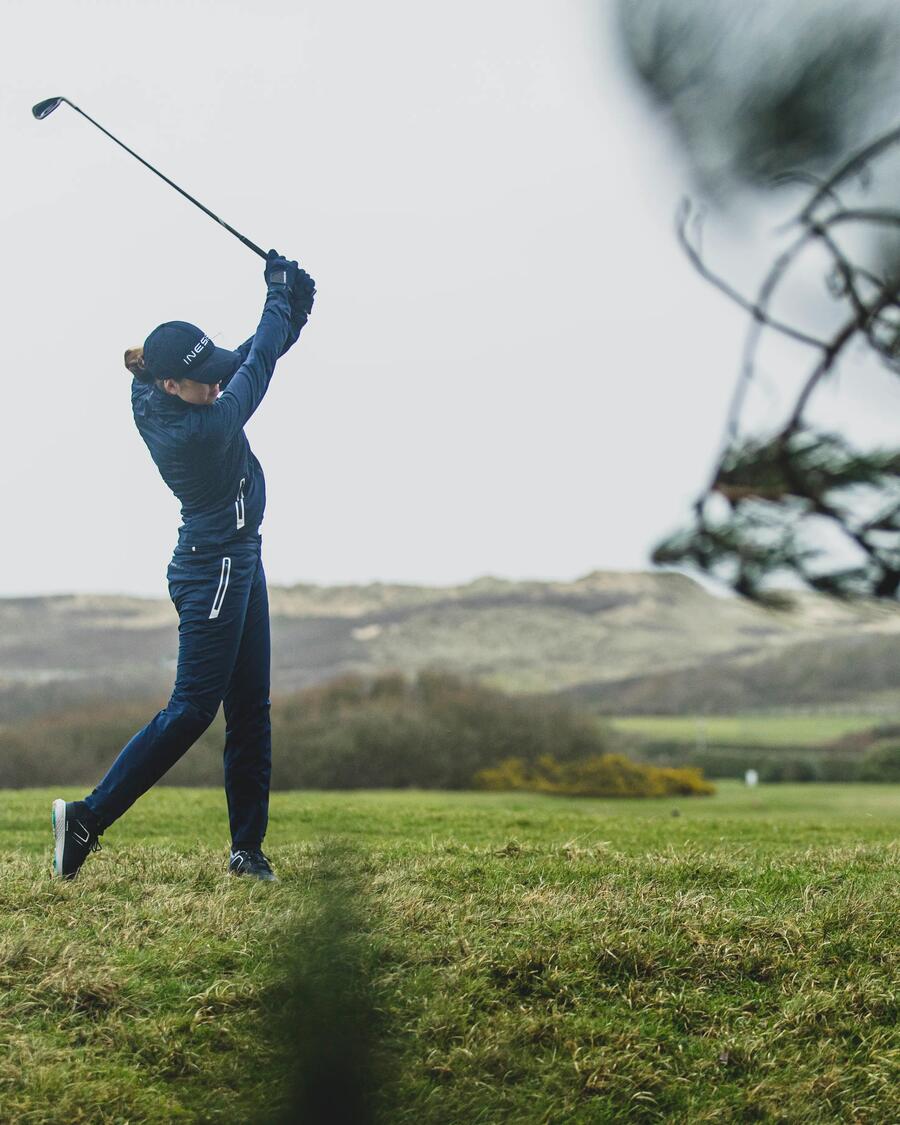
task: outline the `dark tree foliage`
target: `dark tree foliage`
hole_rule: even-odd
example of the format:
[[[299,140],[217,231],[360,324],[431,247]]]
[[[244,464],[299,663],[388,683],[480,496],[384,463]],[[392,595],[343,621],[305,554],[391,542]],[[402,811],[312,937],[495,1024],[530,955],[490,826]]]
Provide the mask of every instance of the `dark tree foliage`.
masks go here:
[[[704,191],[724,196],[738,183],[764,185],[787,166],[821,173],[878,126],[882,106],[897,92],[896,69],[900,14],[889,0],[755,0],[751,5],[742,0],[619,0],[620,31],[629,60],[644,87],[680,138]]]
[[[844,207],[839,188],[900,141],[899,128],[884,135],[842,163],[832,175],[814,187],[795,221],[796,237],[772,265],[754,300],[744,297],[710,271],[701,257],[690,205],[683,206],[678,231],[687,253],[702,274],[745,309],[752,318],[741,376],[728,424],[726,445],[708,487],[695,506],[695,524],[662,543],[653,554],[656,564],[691,564],[730,583],[736,591],[751,598],[772,599],[765,580],[792,574],[814,590],[840,596],[864,595],[896,599],[900,585],[900,448],[859,451],[839,434],[819,432],[806,421],[811,399],[858,340],[893,374],[900,374],[900,279],[890,273],[877,274],[839,245],[836,232],[845,224],[900,227],[900,210]],[[782,333],[805,345],[811,353],[807,374],[786,422],[773,437],[739,438],[740,413],[748,387],[756,374],[756,354],[765,330]],[[799,259],[813,244],[826,249],[829,261],[828,288],[840,312],[834,332],[820,339],[771,316],[771,302]],[[839,532],[857,560],[850,565],[834,563],[835,553],[821,548],[823,524]],[[725,501],[725,513],[711,502],[715,496]]]
[[[720,199],[737,183],[788,185],[807,194],[784,231],[787,241],[752,297],[709,269],[701,249],[701,216],[688,202],[679,211],[678,232],[683,248],[698,271],[747,312],[750,322],[739,380],[730,412],[723,447],[709,484],[695,505],[695,523],[662,543],[653,554],[656,564],[695,566],[751,598],[774,601],[771,585],[791,576],[810,588],[833,595],[896,598],[900,589],[900,448],[858,449],[843,432],[824,432],[810,420],[812,400],[837,371],[854,378],[848,355],[866,353],[894,375],[900,375],[900,209],[858,201],[879,165],[891,164],[900,149],[900,127],[884,131],[873,141],[851,152],[852,140],[868,133],[896,89],[900,11],[879,2],[745,6],[725,0],[621,0],[623,41],[636,71],[681,138],[701,184]],[[745,435],[741,423],[747,393],[757,376],[760,341],[771,332],[789,338],[809,353],[804,378],[786,416],[766,435]],[[829,329],[810,331],[775,312],[777,300],[809,263],[822,261],[832,308]],[[878,247],[879,264],[873,264],[865,235]]]

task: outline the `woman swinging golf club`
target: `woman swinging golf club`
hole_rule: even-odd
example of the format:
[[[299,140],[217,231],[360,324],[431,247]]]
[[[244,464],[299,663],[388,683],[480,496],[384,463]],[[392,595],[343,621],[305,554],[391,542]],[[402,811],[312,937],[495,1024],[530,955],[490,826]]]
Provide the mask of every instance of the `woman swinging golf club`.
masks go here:
[[[269,707],[270,643],[268,603],[259,531],[265,508],[265,477],[242,429],[265,395],[277,360],[297,339],[311,311],[315,293],[314,281],[297,264],[269,251],[265,269],[267,296],[257,332],[234,352],[220,349],[196,326],[175,320],[156,327],[142,346],[125,351],[125,363],[132,375],[132,407],[136,425],[164,480],[182,503],[182,523],[168,574],[169,591],[179,616],[179,653],[175,686],[167,707],[129,741],[93,792],[80,802],[53,801],[52,815],[55,839],[54,872],[60,878],[73,878],[89,854],[100,847],[98,837],[171,768],[209,726],[223,701],[226,723],[224,770],[231,836],[230,872],[267,880],[276,878],[261,848],[267,827],[271,755]]]

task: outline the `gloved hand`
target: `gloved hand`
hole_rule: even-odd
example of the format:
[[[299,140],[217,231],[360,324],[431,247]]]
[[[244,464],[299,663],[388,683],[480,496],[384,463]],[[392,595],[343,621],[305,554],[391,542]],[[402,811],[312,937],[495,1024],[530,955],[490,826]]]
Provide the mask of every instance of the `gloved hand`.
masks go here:
[[[316,290],[314,281],[304,269],[298,268],[291,292],[291,303],[294,314],[308,317],[312,310]]]
[[[297,261],[289,261],[273,249],[268,252],[264,274],[268,291],[282,291],[290,295],[299,269]]]
[[[298,269],[290,297],[290,314],[291,328],[288,347],[292,346],[298,337],[300,332],[306,324],[312,309],[315,293],[315,283],[308,273],[302,269]]]

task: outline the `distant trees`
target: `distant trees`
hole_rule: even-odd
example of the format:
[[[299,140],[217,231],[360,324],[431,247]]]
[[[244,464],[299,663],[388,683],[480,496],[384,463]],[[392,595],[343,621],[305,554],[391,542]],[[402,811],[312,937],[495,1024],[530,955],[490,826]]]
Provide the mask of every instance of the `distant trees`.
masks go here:
[[[544,698],[511,696],[445,673],[426,672],[409,681],[396,674],[374,678],[350,677],[282,699],[273,714],[273,732],[282,751],[275,773],[279,787],[347,788],[370,787],[457,789],[470,788],[475,772],[516,754],[529,762],[549,753],[564,761],[582,760],[622,745],[622,737],[563,703]]]
[[[900,743],[894,742],[875,746],[866,753],[861,764],[859,774],[860,780],[873,782],[888,783],[900,783]]]
[[[710,744],[700,746],[668,740],[647,742],[635,748],[633,755],[638,761],[668,767],[677,764],[679,773],[686,767],[695,767],[710,777],[718,779],[743,779],[748,768],[756,768],[763,783],[840,782],[900,783],[900,744],[896,740],[896,733],[885,737],[876,727],[829,743],[801,746],[785,746]]]
[[[396,673],[373,678],[348,676],[274,700],[272,713],[274,738],[273,786],[278,789],[394,788],[519,790],[582,796],[664,796],[710,792],[702,773],[715,778],[742,777],[749,764],[759,768],[763,780],[897,781],[898,729],[890,726],[856,734],[838,743],[805,748],[711,745],[635,740],[561,699],[510,695],[433,670],[410,680]],[[159,701],[141,700],[67,711],[0,730],[0,788],[94,784]],[[224,731],[221,717],[163,780],[165,784],[220,786]]]
[[[471,786],[474,773],[515,755],[528,763],[548,754],[561,762],[582,761],[623,747],[625,739],[593,717],[579,713],[564,702],[537,697],[515,697],[441,672],[425,672],[412,681],[394,673],[371,679],[353,675],[274,700],[272,716],[275,747],[272,783],[278,788],[405,788],[463,789]],[[147,702],[80,709],[24,724],[0,735],[7,752],[0,759],[0,786],[94,783],[152,709]],[[221,718],[166,777],[169,783],[215,785],[221,784]]]

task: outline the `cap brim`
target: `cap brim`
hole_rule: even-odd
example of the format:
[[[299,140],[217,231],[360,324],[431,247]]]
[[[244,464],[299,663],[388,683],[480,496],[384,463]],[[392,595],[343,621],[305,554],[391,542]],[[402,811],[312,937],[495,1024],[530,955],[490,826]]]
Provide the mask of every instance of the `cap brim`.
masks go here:
[[[237,352],[214,346],[212,352],[202,365],[190,373],[188,377],[194,381],[211,385],[222,382],[235,373],[241,362],[241,355]]]

